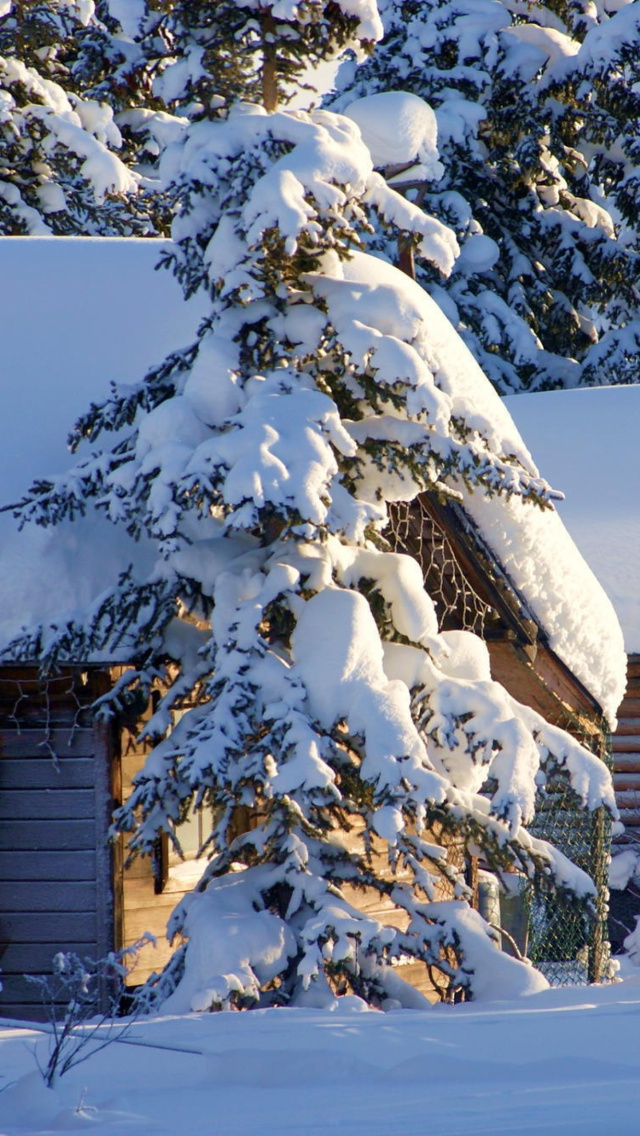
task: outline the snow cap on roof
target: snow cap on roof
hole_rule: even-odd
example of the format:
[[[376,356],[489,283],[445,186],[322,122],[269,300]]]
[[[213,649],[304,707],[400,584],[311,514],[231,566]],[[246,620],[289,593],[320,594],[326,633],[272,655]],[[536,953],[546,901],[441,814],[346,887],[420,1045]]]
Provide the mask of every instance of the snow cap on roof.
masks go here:
[[[626,663],[622,634],[612,603],[574,543],[555,509],[541,509],[516,497],[508,501],[463,488],[463,506],[546,635],[553,650],[596,699],[609,719],[613,720],[626,685]],[[366,291],[367,320],[389,319],[389,288],[393,289],[404,322],[414,321],[415,345],[424,356],[440,388],[450,395],[495,449],[514,456],[535,475],[538,471],[505,403],[490,384],[478,364],[435,302],[415,283],[387,263],[358,253],[343,268],[345,279],[360,283]]]
[[[558,504],[559,515],[575,543],[600,582],[612,603],[622,627],[627,653],[640,653],[640,503],[638,498],[637,441],[630,424],[640,422],[640,385],[622,386],[546,392],[508,397],[506,401],[509,410],[552,483],[563,490],[566,499]]]

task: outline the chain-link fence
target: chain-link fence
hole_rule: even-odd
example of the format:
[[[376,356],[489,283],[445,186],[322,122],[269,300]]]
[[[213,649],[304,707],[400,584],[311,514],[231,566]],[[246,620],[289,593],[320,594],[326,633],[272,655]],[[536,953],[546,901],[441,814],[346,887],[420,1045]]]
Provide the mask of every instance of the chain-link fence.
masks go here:
[[[538,797],[535,820],[529,827],[532,834],[549,842],[589,875],[596,886],[596,894],[590,902],[580,902],[558,895],[547,896],[530,888],[527,895],[529,934],[528,956],[535,966],[542,971],[551,985],[569,985],[600,982],[608,978],[610,956],[607,925],[608,901],[607,880],[611,841],[611,821],[605,809],[600,808],[592,812],[585,809],[568,786],[559,780],[548,785]],[[598,740],[598,755],[611,766],[611,761],[606,746],[607,735],[603,729]]]

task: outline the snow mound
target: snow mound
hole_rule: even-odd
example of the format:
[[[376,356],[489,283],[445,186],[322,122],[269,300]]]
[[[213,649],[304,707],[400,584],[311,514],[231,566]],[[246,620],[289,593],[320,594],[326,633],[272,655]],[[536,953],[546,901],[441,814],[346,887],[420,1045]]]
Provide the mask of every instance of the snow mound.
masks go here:
[[[420,174],[425,178],[437,180],[442,176],[443,168],[438,159],[437,138],[437,123],[435,113],[423,99],[409,92],[394,91],[371,95],[354,101],[347,106],[343,113],[357,124],[371,155],[374,166],[379,167],[415,161],[424,167]]]

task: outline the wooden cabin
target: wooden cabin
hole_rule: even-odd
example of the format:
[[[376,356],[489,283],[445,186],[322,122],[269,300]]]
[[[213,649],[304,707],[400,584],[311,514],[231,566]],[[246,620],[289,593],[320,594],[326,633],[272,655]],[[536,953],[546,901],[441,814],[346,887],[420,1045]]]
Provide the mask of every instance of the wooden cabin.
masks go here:
[[[38,1019],[44,1016],[39,988],[25,976],[49,974],[54,954],[67,950],[92,959],[102,959],[108,951],[135,943],[147,930],[159,936],[158,949],[150,945],[128,979],[134,985],[162,966],[171,952],[163,932],[166,920],[178,898],[190,888],[189,867],[174,879],[166,849],[163,879],[158,874],[159,865],[140,859],[129,869],[124,869],[124,842],[108,840],[113,807],[125,800],[133,777],[145,758],[129,722],[107,726],[95,720],[90,708],[114,677],[107,668],[69,669],[43,683],[33,667],[0,667],[0,965],[2,976],[0,1015],[23,1019]],[[184,842],[195,853],[200,832]]]
[[[92,958],[103,957],[108,950],[131,945],[148,931],[157,937],[157,946],[145,945],[127,981],[136,986],[165,964],[171,952],[164,928],[174,906],[200,875],[202,862],[194,859],[207,817],[195,813],[180,836],[188,858],[182,863],[163,843],[154,862],[140,858],[126,869],[123,839],[109,845],[108,834],[111,810],[129,796],[133,777],[144,763],[145,751],[136,740],[136,723],[121,721],[108,727],[94,721],[90,707],[113,677],[108,668],[72,668],[42,684],[33,667],[0,667],[0,912],[0,963],[4,987],[0,993],[0,1015],[35,1020],[42,1015],[39,992],[24,975],[46,973],[57,950],[72,950]],[[388,538],[396,548],[418,556],[444,628],[465,628],[482,634],[488,643],[494,675],[512,694],[601,753],[606,745],[599,705],[549,647],[545,634],[460,507],[424,497],[410,507],[396,510]],[[352,898],[389,923],[396,920],[389,904],[357,895]],[[590,948],[589,974],[595,978],[603,967],[604,936],[601,932]],[[402,974],[424,986],[423,964],[411,964]]]
[[[30,1019],[43,1016],[39,990],[24,975],[49,973],[55,952],[72,950],[85,957],[100,958],[118,942],[113,855],[107,842],[113,794],[114,751],[112,733],[95,721],[87,707],[105,688],[105,674],[69,671],[41,685],[33,667],[1,669],[0,674],[0,963],[3,988],[0,992],[0,1014]]]
[[[36,989],[25,980],[25,973],[46,974],[54,953],[68,948],[91,957],[136,941],[145,930],[158,935],[158,948],[146,947],[129,979],[133,985],[164,964],[170,948],[163,939],[167,916],[198,870],[192,859],[178,864],[160,847],[154,864],[144,859],[125,870],[123,844],[109,845],[107,837],[112,807],[127,798],[132,777],[144,761],[129,721],[114,722],[107,728],[95,722],[89,707],[110,681],[109,667],[97,668],[82,660],[42,685],[32,665],[0,667],[0,974],[0,1015],[36,1019],[43,1015]],[[0,385],[0,426],[7,430],[0,454],[2,502],[20,499],[26,485],[69,464],[63,443],[70,423],[107,389],[112,378],[131,383],[178,345],[189,342],[206,309],[196,296],[185,305],[170,274],[153,272],[163,242],[113,239],[106,241],[0,239],[0,266],[13,283],[13,296],[27,298],[23,307],[0,312],[0,329],[8,380]],[[488,641],[494,674],[519,700],[531,704],[551,721],[573,730],[599,753],[604,745],[600,706],[552,649],[546,632],[462,508],[425,498],[406,511],[398,510],[389,534],[391,545],[419,557],[444,627],[475,630]],[[101,537],[103,558],[82,559],[96,534],[77,532],[72,546],[22,545],[0,516],[0,639],[6,642],[26,618],[47,619],[51,613],[89,603],[131,559],[128,550],[115,550],[113,532]],[[203,834],[204,816],[190,817],[190,849],[193,853]],[[74,337],[68,338],[68,295],[74,295]],[[591,951],[590,974],[599,968],[599,946]],[[56,279],[56,290],[42,291],[41,279]],[[41,333],[34,338],[25,331],[35,325]],[[30,604],[33,583],[39,603]]]
[[[611,739],[615,791],[621,821],[625,829],[614,838],[612,850],[613,855],[631,849],[640,854],[640,653],[633,652],[628,657],[626,694],[620,707],[617,728]],[[634,930],[636,917],[640,917],[640,886],[637,879],[631,878],[623,891],[612,889],[609,898],[609,934],[613,951],[622,951],[625,937]]]

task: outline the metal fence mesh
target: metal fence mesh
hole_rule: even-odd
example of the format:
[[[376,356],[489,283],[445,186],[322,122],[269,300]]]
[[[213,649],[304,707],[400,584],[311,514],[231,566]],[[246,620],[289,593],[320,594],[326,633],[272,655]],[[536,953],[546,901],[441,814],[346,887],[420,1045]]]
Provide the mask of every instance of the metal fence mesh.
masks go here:
[[[529,827],[533,834],[550,842],[576,865],[586,871],[596,884],[597,895],[589,906],[558,895],[546,896],[530,888],[527,896],[529,931],[528,957],[552,985],[571,985],[604,981],[607,977],[609,968],[609,948],[607,928],[607,872],[610,844],[611,827],[608,814],[601,808],[591,813],[577,805],[573,795],[561,783],[550,787],[539,803],[534,822]]]

